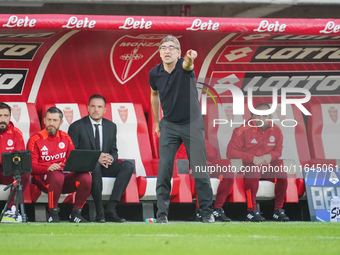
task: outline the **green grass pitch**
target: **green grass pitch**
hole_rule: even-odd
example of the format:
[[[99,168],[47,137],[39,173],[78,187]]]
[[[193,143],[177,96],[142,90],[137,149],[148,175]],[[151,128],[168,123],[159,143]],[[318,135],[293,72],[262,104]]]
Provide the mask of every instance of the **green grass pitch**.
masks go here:
[[[192,222],[172,222],[168,224],[130,223],[119,224],[109,223],[104,224],[94,223],[81,224],[65,223],[54,224],[42,223],[10,224],[0,224],[0,254],[96,254],[170,254],[174,255],[187,254],[195,255],[200,254],[278,254],[340,254],[340,225],[336,223],[306,222],[290,222],[286,223],[270,222],[257,223],[241,222],[207,224]]]

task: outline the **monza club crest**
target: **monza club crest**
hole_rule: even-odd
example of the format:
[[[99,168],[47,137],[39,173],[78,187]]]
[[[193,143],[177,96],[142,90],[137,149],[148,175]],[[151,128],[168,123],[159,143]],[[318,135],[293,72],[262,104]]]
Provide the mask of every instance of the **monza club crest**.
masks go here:
[[[121,106],[118,108],[118,112],[121,119],[124,124],[126,123],[128,116],[128,108],[124,107],[126,106]]]
[[[120,38],[116,41],[112,47],[110,55],[111,68],[117,80],[122,84],[126,83],[138,73],[152,58],[158,51],[159,43],[166,36],[162,35],[142,34],[141,35],[135,36],[126,35]]]
[[[21,115],[21,107],[18,105],[14,104],[11,109],[11,112],[12,116],[16,122],[19,122]]]
[[[328,111],[330,117],[334,124],[335,123],[336,123],[338,119],[338,109],[336,109],[336,108],[332,106],[332,107],[329,108]]]
[[[63,111],[65,118],[69,125],[71,125],[73,121],[73,109],[72,109],[69,107],[65,107],[65,109]]]

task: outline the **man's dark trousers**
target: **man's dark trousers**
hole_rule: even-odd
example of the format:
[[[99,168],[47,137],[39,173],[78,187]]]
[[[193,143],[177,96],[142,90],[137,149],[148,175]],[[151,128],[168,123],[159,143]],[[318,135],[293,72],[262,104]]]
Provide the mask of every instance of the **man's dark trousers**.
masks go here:
[[[196,191],[202,215],[204,216],[212,213],[212,190],[209,176],[207,172],[194,173],[196,167],[206,167],[206,154],[204,132],[204,125],[203,120],[201,117],[187,124],[182,125],[178,125],[162,119],[160,123],[160,127],[161,133],[159,143],[159,152],[160,158],[158,172],[156,189],[157,197],[157,205],[158,209],[157,213],[157,217],[162,214],[168,215],[168,211],[170,202],[171,182],[173,172],[175,155],[182,141],[184,142],[195,181]]]
[[[134,164],[129,161],[123,161],[119,162],[115,162],[107,168],[102,167],[99,162],[92,174],[92,189],[91,193],[97,210],[97,214],[102,218],[104,211],[102,203],[102,177],[114,177],[116,178],[112,192],[109,201],[117,201],[119,202],[129,182],[131,176],[134,171]]]

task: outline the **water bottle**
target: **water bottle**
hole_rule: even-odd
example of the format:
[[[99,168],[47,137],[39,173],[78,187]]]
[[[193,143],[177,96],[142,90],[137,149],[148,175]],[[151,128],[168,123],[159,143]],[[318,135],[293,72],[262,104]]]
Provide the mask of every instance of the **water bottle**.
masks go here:
[[[156,223],[156,219],[154,218],[148,218],[144,220],[146,221],[144,222],[149,223]]]

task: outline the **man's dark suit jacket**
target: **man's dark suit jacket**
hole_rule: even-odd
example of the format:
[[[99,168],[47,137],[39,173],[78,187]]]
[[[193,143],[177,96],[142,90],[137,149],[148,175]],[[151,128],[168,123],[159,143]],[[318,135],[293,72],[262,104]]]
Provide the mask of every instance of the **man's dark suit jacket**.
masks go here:
[[[94,133],[91,121],[90,122],[89,116],[86,116],[81,119],[71,124],[69,128],[68,133],[72,140],[76,149],[80,149],[95,150],[95,146]],[[118,158],[118,150],[116,144],[116,137],[117,131],[116,124],[111,121],[107,119],[103,118],[102,121],[102,136],[103,134],[102,141],[103,141],[102,148],[102,152],[108,153],[113,157],[113,161],[116,162]],[[96,167],[101,166],[98,163]]]

